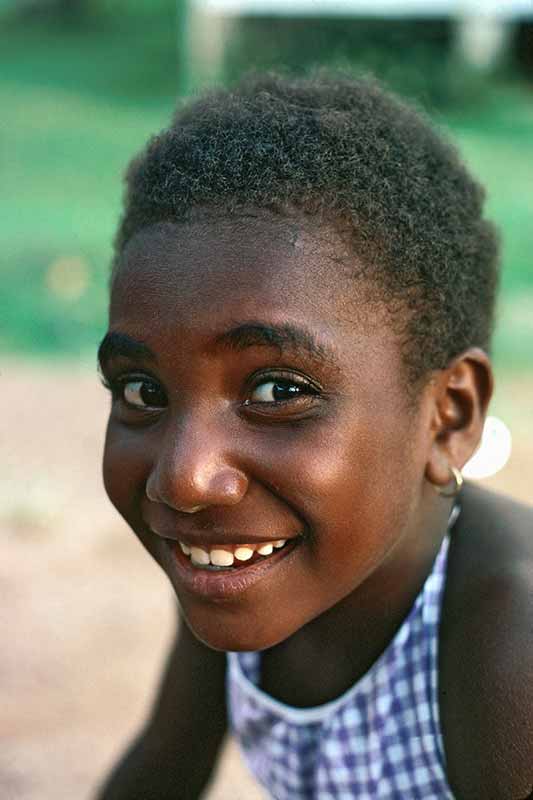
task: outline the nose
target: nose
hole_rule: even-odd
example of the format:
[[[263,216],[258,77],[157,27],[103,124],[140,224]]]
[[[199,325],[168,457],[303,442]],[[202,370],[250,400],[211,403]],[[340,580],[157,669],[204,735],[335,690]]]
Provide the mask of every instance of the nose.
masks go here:
[[[205,425],[192,431],[192,425],[170,433],[167,429],[164,441],[160,442],[155,460],[146,482],[146,495],[150,501],[167,505],[177,511],[193,513],[209,506],[226,506],[238,504],[247,492],[249,482],[245,473],[237,465],[227,447],[227,438],[217,434]]]

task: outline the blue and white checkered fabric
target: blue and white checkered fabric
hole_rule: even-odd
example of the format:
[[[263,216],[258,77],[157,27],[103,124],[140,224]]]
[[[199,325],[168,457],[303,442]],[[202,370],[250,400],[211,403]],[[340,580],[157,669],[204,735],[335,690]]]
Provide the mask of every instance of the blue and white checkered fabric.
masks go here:
[[[438,627],[449,542],[448,533],[444,538],[431,572],[408,615],[388,647],[367,673],[342,696],[331,702],[314,708],[294,708],[277,701],[259,689],[260,653],[228,653],[228,695],[231,726],[252,772],[275,800],[442,800],[454,800],[447,781],[439,719],[437,684]]]

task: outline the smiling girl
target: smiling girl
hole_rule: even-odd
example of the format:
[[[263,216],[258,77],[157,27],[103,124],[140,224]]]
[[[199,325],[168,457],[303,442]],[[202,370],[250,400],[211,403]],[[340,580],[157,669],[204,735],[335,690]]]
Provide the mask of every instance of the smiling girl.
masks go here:
[[[423,117],[369,81],[324,78],[296,81],[264,76],[190,102],[132,164],[112,277],[109,328],[99,350],[100,367],[113,396],[103,464],[108,496],[175,587],[182,621],[151,718],[99,796],[105,800],[197,798],[208,783],[228,722],[254,774],[276,800],[352,798],[521,798],[533,783],[532,511],[462,482],[461,469],[479,444],[493,385],[489,351],[497,273],[497,245],[492,226],[482,218],[483,194],[449,144],[436,135]]]

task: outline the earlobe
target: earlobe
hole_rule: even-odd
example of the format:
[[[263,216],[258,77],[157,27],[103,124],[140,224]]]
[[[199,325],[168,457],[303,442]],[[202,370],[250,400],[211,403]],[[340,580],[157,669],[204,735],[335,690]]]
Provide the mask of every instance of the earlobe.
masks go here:
[[[452,496],[458,492],[462,483],[462,474],[459,479],[453,470],[457,469],[443,450],[438,441],[436,439],[432,444],[430,456],[427,462],[425,476],[429,483],[434,487],[437,492],[443,496]],[[448,493],[448,488],[455,479],[456,487],[452,494],[451,488]]]
[[[432,423],[433,440],[426,468],[426,478],[443,496],[452,496],[458,493],[462,480],[460,470],[474,453],[481,439],[485,417],[493,389],[493,376],[490,361],[485,352],[478,348],[471,348],[454,358],[446,369],[440,372],[433,384],[433,397],[434,409]]]

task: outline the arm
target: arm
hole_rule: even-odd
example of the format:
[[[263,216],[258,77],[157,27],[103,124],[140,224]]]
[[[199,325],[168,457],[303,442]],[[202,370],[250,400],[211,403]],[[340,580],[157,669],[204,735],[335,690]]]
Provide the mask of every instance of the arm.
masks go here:
[[[178,797],[182,800],[197,800],[211,775],[226,728],[225,687],[225,654],[211,650],[196,639],[185,624],[181,623],[171,651],[154,706],[147,724],[115,768],[98,795],[96,800],[171,800]]]

